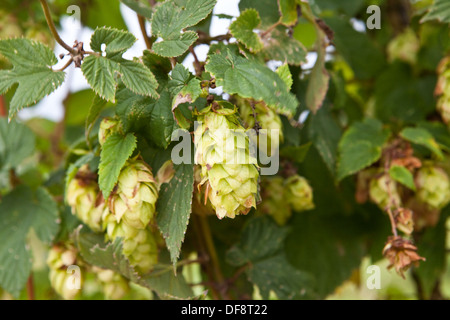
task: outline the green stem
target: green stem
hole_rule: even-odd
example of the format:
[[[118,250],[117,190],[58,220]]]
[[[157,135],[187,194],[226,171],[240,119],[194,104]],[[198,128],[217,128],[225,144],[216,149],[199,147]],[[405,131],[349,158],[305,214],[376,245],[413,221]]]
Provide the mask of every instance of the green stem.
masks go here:
[[[51,16],[50,10],[46,1],[47,0],[40,0],[46,19],[47,23],[54,38],[60,45],[68,51],[73,54],[75,54],[75,50],[63,41],[60,37],[56,29],[55,25]]]
[[[221,284],[225,283],[225,280],[221,271],[220,265],[217,253],[214,244],[210,228],[206,217],[200,217],[199,221],[201,228],[206,247],[210,258],[214,273],[217,282]]]
[[[145,18],[139,14],[137,14],[138,20],[142,35],[146,45],[147,49],[151,49],[153,43],[152,42],[150,38],[149,38],[145,28]]]

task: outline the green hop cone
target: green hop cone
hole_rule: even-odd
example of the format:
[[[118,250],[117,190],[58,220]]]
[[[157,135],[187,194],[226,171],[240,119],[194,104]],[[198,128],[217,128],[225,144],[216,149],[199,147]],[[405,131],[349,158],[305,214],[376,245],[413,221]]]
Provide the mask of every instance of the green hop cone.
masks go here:
[[[56,247],[51,248],[47,260],[47,264],[50,270],[49,277],[52,288],[62,297],[67,300],[72,300],[78,298],[81,293],[81,290],[83,278],[83,272],[75,273],[73,271],[67,270],[69,266],[77,264],[77,254],[74,248],[65,249],[60,247]]]
[[[369,192],[370,199],[375,203],[384,211],[390,204],[393,208],[401,205],[401,199],[398,191],[396,182],[390,178],[388,174],[381,174],[383,175],[378,175],[373,178],[370,183]],[[391,200],[389,197],[389,192],[391,195]]]
[[[256,207],[257,182],[259,174],[256,164],[256,159],[250,155],[248,138],[236,115],[236,110],[233,105],[223,101],[218,103],[214,103],[214,107],[208,107],[199,112],[198,117],[200,125],[196,126],[194,140],[196,148],[195,160],[202,168],[202,184],[206,183],[206,187],[209,199],[216,212],[217,217],[221,219],[226,216],[232,218],[240,214],[247,214],[252,207]]]
[[[281,226],[285,225],[287,221],[292,215],[291,206],[287,205],[285,184],[283,178],[279,176],[273,177],[262,180],[261,184],[262,194],[262,202],[258,207],[257,211],[272,216],[276,223]]]
[[[110,211],[106,211],[103,217],[103,224],[106,231],[106,239],[113,241],[117,238],[122,238],[123,242],[122,252],[129,260],[131,265],[136,267],[137,271],[144,274],[150,272],[158,261],[158,249],[157,238],[155,234],[153,234],[149,227],[142,229],[138,229],[130,226],[122,219],[119,223],[115,216]]]
[[[305,178],[298,175],[294,175],[285,180],[286,198],[287,202],[292,206],[293,210],[298,212],[302,211],[314,209],[313,195],[313,191],[307,180]]]
[[[259,132],[257,141],[252,141],[257,144],[260,150],[264,150],[269,155],[273,154],[274,151],[279,148],[279,145],[283,140],[282,124],[280,116],[273,110],[265,105],[263,102],[255,103],[253,109],[248,100],[240,99],[239,101],[239,107],[240,115],[246,127],[250,129],[255,127],[255,120],[257,121],[261,129]],[[278,135],[274,134],[278,131]]]
[[[438,79],[437,84],[435,90],[435,95],[439,96],[437,104],[437,110],[441,115],[444,122],[448,125],[450,125],[450,57],[445,57],[439,64],[437,69],[438,75]]]
[[[408,63],[412,65],[415,65],[417,58],[417,54],[420,48],[420,41],[413,30],[407,27],[404,32],[400,34],[390,41],[387,47],[387,52],[389,61],[391,62],[397,59]]]
[[[101,284],[103,289],[104,294],[107,299],[114,300],[118,300],[123,298],[130,290],[128,282],[123,276],[111,270],[106,269],[102,269],[98,267],[93,267],[93,271],[97,274],[97,277]]]
[[[110,118],[104,118],[101,122],[98,134],[98,138],[100,145],[103,145],[107,138],[112,134],[118,131],[119,129],[120,122],[118,119]]]
[[[438,111],[441,115],[444,122],[448,125],[450,125],[450,94],[448,95],[444,95],[439,98],[437,104],[437,109]]]
[[[99,233],[102,229],[101,219],[104,210],[107,210],[103,197],[98,187],[96,175],[88,170],[88,165],[83,165],[78,171],[68,184],[66,195],[66,202],[72,208],[72,213],[77,215],[80,220],[90,227],[94,231]]]
[[[150,168],[144,161],[135,159],[129,159],[125,165],[121,170],[115,190],[108,199],[109,208],[119,223],[123,219],[126,224],[134,228],[143,229],[151,222],[154,224],[156,203],[158,196],[158,188]]]
[[[417,190],[416,194],[419,200],[423,202],[436,209],[440,209],[447,205],[450,201],[450,183],[449,178],[447,174],[443,169],[433,166],[424,166],[418,170],[415,179]]]

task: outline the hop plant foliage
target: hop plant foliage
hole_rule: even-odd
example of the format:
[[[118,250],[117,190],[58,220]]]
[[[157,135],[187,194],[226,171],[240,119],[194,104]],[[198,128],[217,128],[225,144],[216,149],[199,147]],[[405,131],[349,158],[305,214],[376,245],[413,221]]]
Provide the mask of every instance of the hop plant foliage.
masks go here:
[[[394,290],[399,298],[449,299],[447,258],[450,197],[450,44],[449,39],[450,5],[449,0],[354,1],[240,0],[235,16],[219,14],[218,0],[101,0],[83,1],[80,21],[82,33],[91,32],[90,40],[67,39],[63,15],[74,7],[65,0],[47,1],[4,0],[0,7],[0,298],[21,299],[133,299],[287,299],[366,298],[366,292],[353,284],[356,278],[365,279],[364,261],[385,261],[406,282],[383,279],[382,289],[370,292],[377,299],[391,298]],[[141,30],[133,35],[121,15],[131,9]],[[226,28],[222,34],[212,33],[220,19]],[[87,80],[65,76],[74,69]],[[46,120],[40,116],[40,110],[56,112]],[[367,12],[377,4],[381,14]],[[74,278],[82,288],[73,290]],[[220,5],[230,6],[229,1],[220,0]],[[365,33],[356,29],[365,23]],[[39,109],[22,110],[39,104]]]

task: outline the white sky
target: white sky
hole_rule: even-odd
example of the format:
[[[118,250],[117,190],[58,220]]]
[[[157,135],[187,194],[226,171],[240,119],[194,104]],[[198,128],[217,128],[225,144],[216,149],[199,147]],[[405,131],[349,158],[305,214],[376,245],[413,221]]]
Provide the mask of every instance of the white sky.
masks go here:
[[[63,85],[50,95],[42,100],[35,107],[26,108],[19,112],[20,119],[27,119],[33,117],[43,117],[55,121],[61,120],[63,116],[63,109],[62,102],[69,90],[75,92],[89,87],[80,69],[72,66],[66,69],[66,80]],[[93,30],[86,28],[81,28],[78,21],[70,17],[62,18],[62,30],[59,31],[61,37],[67,44],[73,44],[75,39],[83,42],[85,50],[90,50],[89,46],[90,38]],[[136,13],[121,3],[121,8],[122,14],[130,32],[134,34],[138,40],[131,49],[124,54],[125,58],[130,59],[136,56],[141,56],[145,46],[136,16]],[[214,9],[214,14],[225,14],[233,16],[239,16],[239,11],[238,6],[239,0],[218,0],[217,4]],[[223,34],[227,32],[231,20],[225,19],[219,19],[214,16],[211,25],[210,32],[212,36]],[[200,60],[205,60],[209,46],[203,45],[196,48],[196,53]],[[194,58],[189,54],[183,63],[193,72],[192,62]],[[58,57],[60,53],[67,53],[62,47],[57,44],[55,46],[55,52]],[[66,62],[68,58],[67,56],[54,67],[56,69],[62,67]],[[147,30],[150,34],[150,26],[147,22]]]

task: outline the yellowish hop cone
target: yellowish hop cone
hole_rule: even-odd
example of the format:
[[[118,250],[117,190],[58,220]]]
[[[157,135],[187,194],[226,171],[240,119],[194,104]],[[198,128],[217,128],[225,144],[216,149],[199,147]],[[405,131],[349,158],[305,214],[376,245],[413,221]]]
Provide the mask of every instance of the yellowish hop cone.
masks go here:
[[[67,300],[72,300],[78,298],[81,293],[83,278],[83,272],[67,272],[68,267],[72,265],[77,265],[77,254],[75,248],[66,248],[56,247],[51,248],[47,260],[47,264],[50,269],[49,277],[52,288],[63,298]]]
[[[248,100],[244,99],[239,99],[239,113],[246,127],[250,129],[255,127],[256,120],[261,128],[257,137],[256,141],[252,141],[258,146],[258,148],[269,155],[273,154],[283,140],[283,135],[281,118],[277,113],[262,102],[255,103],[253,109]]]
[[[150,169],[146,163],[140,160],[134,159],[129,159],[121,172],[118,179],[118,183],[115,190],[108,199],[108,203],[110,210],[114,215],[118,223],[123,219],[127,225],[139,229],[144,229],[155,217],[156,202],[158,197],[158,189],[156,182]]]
[[[450,202],[450,181],[448,176],[446,172],[442,169],[438,167],[432,166],[424,166],[418,170],[415,178],[415,182],[417,187],[417,191],[416,195],[420,201],[427,204],[433,208],[437,209],[441,209],[445,206]]]
[[[397,184],[394,180],[389,177],[389,174],[384,174],[375,176],[370,183],[369,191],[370,199],[375,203],[384,211],[389,205],[393,207],[391,209],[396,207],[401,206],[401,200],[400,195],[398,191]],[[392,196],[390,200],[389,194]]]
[[[123,298],[130,290],[128,282],[123,276],[111,270],[106,269],[102,269],[98,267],[93,267],[93,271],[97,274],[97,278],[100,282],[102,286],[104,294],[107,299],[114,300],[118,300]]]
[[[206,185],[208,197],[219,219],[226,217],[232,218],[240,214],[247,214],[252,207],[256,207],[257,182],[259,175],[256,165],[256,159],[249,153],[249,140],[236,115],[236,110],[232,104],[221,102],[206,108],[199,112],[197,121],[201,123],[195,130],[194,141],[196,148],[195,160],[201,165],[202,184]]]
[[[102,225],[101,221],[103,213],[107,208],[105,202],[97,184],[96,175],[89,171],[88,165],[83,165],[78,171],[74,178],[69,182],[66,193],[66,202],[71,207],[72,213],[77,215],[79,219],[87,225],[94,231],[98,232],[102,230]]]
[[[294,175],[285,180],[286,196],[287,202],[292,206],[293,210],[298,212],[301,211],[310,210],[314,208],[313,195],[313,191],[306,178],[298,175]]]

